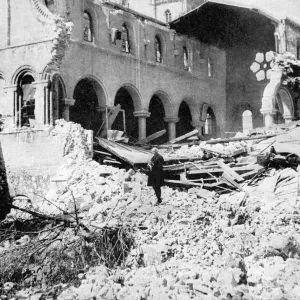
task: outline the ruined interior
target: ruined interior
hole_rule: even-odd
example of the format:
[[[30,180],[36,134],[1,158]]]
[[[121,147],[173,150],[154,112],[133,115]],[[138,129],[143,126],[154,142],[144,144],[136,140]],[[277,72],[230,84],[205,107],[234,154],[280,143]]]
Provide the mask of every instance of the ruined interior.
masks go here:
[[[160,9],[170,4],[194,9],[173,20],[170,11],[166,14],[168,24],[130,9],[129,1],[55,0],[9,0],[0,2],[0,286],[0,299],[117,300],[210,300],[299,300],[300,291],[299,170],[300,160],[299,121],[300,95],[300,22],[288,18],[280,19],[257,8],[250,8],[231,0],[160,1]]]

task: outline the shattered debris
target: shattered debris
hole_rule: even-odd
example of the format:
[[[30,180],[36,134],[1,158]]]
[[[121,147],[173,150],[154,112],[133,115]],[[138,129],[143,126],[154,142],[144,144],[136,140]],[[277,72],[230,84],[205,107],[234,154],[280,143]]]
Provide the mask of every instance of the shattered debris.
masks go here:
[[[166,158],[165,171],[177,177],[169,180],[178,181],[175,187],[167,186],[162,187],[162,204],[154,207],[155,197],[153,190],[146,186],[147,176],[138,170],[119,168],[99,163],[90,158],[87,148],[78,140],[74,139],[65,158],[65,162],[58,170],[46,195],[37,204],[20,197],[12,202],[14,206],[3,224],[15,224],[20,220],[33,220],[32,211],[44,216],[56,217],[56,225],[69,226],[67,233],[76,240],[83,236],[92,254],[95,240],[89,238],[92,232],[107,229],[130,232],[134,242],[126,243],[126,253],[118,264],[105,265],[100,258],[108,252],[97,251],[100,257],[97,264],[92,263],[72,271],[77,281],[42,288],[34,283],[28,287],[12,280],[2,281],[1,293],[16,299],[58,299],[62,300],[77,299],[137,299],[229,299],[250,300],[281,299],[298,300],[300,293],[300,228],[298,155],[292,146],[289,153],[283,152],[278,145],[285,143],[287,138],[291,142],[300,129],[296,127],[279,136],[224,144],[186,145],[179,148],[160,149]],[[16,234],[14,242],[8,234],[7,227],[0,227],[0,254],[4,255],[13,248],[24,249],[26,245],[36,242],[31,235],[11,227]],[[120,157],[108,147],[98,151],[100,155],[124,163]],[[274,164],[275,155],[280,155],[287,164]],[[267,156],[273,163],[260,163],[259,155]],[[127,145],[125,151],[139,151]],[[67,238],[61,246],[69,245]],[[142,150],[146,157],[148,151]],[[289,161],[290,153],[294,158]],[[109,145],[114,145],[110,140]]]

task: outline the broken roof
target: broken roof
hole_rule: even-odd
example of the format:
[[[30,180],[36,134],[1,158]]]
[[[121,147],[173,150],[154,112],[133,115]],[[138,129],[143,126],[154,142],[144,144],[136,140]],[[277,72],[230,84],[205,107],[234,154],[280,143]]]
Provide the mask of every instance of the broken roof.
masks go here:
[[[170,23],[171,28],[180,33],[194,36],[204,42],[214,44],[220,47],[228,47],[241,44],[246,45],[260,44],[261,45],[265,44],[267,49],[274,40],[274,25],[280,21],[280,20],[255,5],[256,2],[252,1],[247,2],[235,0],[206,0],[205,2],[194,9],[176,19]]]

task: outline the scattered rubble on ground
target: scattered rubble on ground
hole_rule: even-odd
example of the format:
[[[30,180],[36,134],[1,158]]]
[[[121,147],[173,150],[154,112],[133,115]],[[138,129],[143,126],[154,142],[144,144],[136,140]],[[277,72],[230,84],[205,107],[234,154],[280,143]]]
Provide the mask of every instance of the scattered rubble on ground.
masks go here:
[[[104,236],[101,230],[111,228],[118,235],[127,230],[135,241],[126,245],[126,253],[116,265],[106,265],[100,256],[97,264],[91,259],[87,265],[72,269],[77,280],[49,286],[36,281],[26,285],[8,281],[1,286],[2,299],[58,299],[62,300],[115,299],[119,300],[166,299],[187,300],[191,299],[280,300],[300,300],[300,214],[299,173],[294,162],[284,165],[280,164],[288,156],[275,144],[289,140],[292,144],[299,131],[298,127],[282,131],[286,136],[242,142],[210,145],[212,151],[224,153],[228,156],[241,148],[246,149],[228,163],[222,155],[215,155],[206,161],[218,165],[229,179],[226,193],[216,189],[209,190],[187,184],[180,188],[163,187],[163,205],[154,206],[155,198],[153,190],[146,186],[146,175],[137,170],[127,170],[100,164],[89,157],[80,134],[80,126],[76,128],[71,150],[66,156],[63,164],[52,179],[51,188],[39,203],[32,203],[24,198],[16,198],[13,203],[18,209],[12,209],[3,223],[14,224],[19,220],[29,220],[33,218],[31,211],[56,218],[54,224],[47,224],[49,230],[57,226],[65,227],[62,241],[55,243],[52,249],[60,249],[72,241],[84,241],[90,252],[110,256],[104,252],[91,250],[96,241],[88,238],[93,231]],[[13,249],[23,249],[36,243],[36,238],[19,228],[13,241],[5,230],[0,231],[0,252],[2,256]],[[264,162],[257,174],[239,181],[233,164],[258,165],[258,155],[264,155]],[[183,146],[176,151],[190,155],[197,154],[201,145]],[[76,249],[72,248],[67,253],[78,259]],[[199,163],[200,154],[195,163],[199,169],[208,169]],[[274,146],[275,153],[269,156],[270,146]],[[64,127],[70,124],[60,124],[60,132],[64,132]],[[41,271],[41,282],[48,271]],[[39,267],[47,269],[47,260]],[[57,229],[53,229],[50,236],[55,235]],[[43,233],[39,238],[47,238]],[[45,229],[35,228],[37,232]]]

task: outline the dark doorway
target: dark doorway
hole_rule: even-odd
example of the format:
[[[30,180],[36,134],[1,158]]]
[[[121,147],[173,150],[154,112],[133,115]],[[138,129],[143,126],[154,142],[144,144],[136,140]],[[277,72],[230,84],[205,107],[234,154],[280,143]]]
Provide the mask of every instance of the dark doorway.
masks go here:
[[[166,129],[166,122],[164,122],[165,114],[165,112],[163,104],[160,98],[156,95],[155,95],[151,98],[149,106],[149,111],[151,114],[149,118],[147,118],[147,136],[148,136],[162,130]],[[156,139],[154,142],[158,144],[164,143],[168,141],[168,137],[167,133],[162,136]]]
[[[121,105],[121,110],[122,108],[125,112],[125,117],[126,131],[127,135],[134,138],[134,139],[138,139],[138,120],[133,114],[135,110],[134,107],[133,100],[129,92],[126,88],[122,87],[118,91],[115,98],[115,106],[119,104]],[[123,114],[120,112],[114,122],[111,129],[123,131],[124,130],[123,121]]]
[[[180,120],[179,121],[176,125],[176,135],[177,137],[185,134],[195,129],[194,128],[191,124],[192,120],[192,118],[191,113],[189,107],[185,101],[183,101],[180,106],[178,116]]]
[[[101,115],[99,109],[99,105],[97,93],[97,89],[101,89],[98,83],[93,80],[89,79],[82,79],[76,86],[74,93],[75,105],[70,108],[70,121],[72,121],[81,124],[83,128],[97,132],[102,124],[102,120]]]

